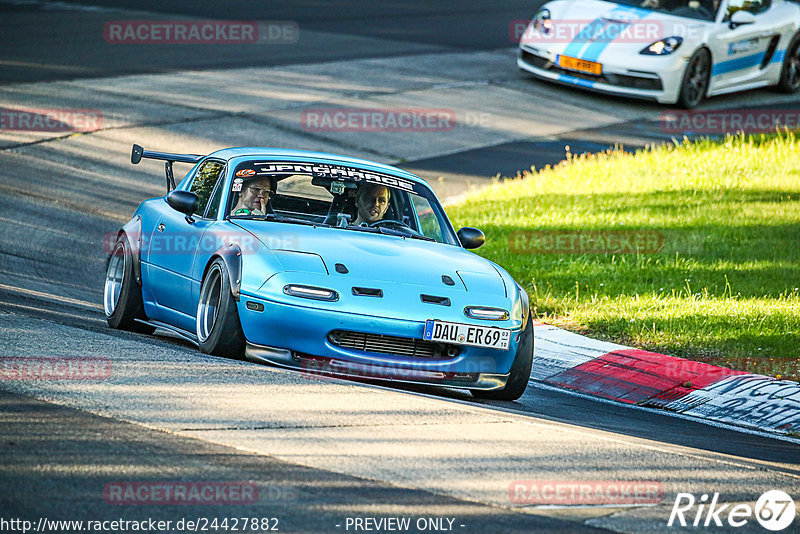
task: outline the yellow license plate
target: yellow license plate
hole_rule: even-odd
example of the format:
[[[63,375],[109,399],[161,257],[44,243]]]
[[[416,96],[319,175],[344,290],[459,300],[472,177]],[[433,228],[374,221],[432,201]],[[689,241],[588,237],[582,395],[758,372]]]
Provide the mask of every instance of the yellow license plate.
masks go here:
[[[557,65],[563,68],[587,73],[600,76],[602,73],[602,66],[600,63],[564,56],[559,56]]]

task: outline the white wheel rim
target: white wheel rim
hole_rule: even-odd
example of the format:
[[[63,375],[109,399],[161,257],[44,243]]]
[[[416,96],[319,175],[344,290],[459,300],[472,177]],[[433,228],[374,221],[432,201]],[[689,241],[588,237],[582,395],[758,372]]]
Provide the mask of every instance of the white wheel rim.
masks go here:
[[[211,269],[207,275],[202,287],[201,293],[198,305],[197,318],[197,336],[200,341],[204,342],[208,339],[212,332],[218,316],[221,302],[222,288],[222,278],[220,268],[215,265]]]
[[[104,292],[104,308],[106,316],[110,317],[116,309],[119,302],[119,298],[124,281],[125,269],[125,248],[124,244],[120,242],[116,246],[110,259],[105,279]]]

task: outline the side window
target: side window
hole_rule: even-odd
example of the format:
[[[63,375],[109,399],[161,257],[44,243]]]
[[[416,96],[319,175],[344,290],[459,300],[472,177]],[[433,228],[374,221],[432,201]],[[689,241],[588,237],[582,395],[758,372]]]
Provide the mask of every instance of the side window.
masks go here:
[[[224,163],[217,161],[210,160],[202,164],[197,173],[189,190],[198,195],[198,205],[195,213],[200,214],[204,214],[209,203],[210,198],[217,182],[220,178],[225,167]]]
[[[216,219],[219,211],[221,199],[224,188],[222,183],[222,180],[218,180],[218,184],[214,190],[213,195],[211,199],[208,204],[208,207],[206,211],[205,218],[212,219]]]
[[[766,11],[771,7],[771,0],[730,0],[725,18],[725,21],[729,21],[733,14],[738,11],[745,11],[757,15]]]
[[[419,231],[424,235],[432,238],[439,242],[443,242],[442,230],[437,216],[428,200],[423,197],[416,195],[411,195],[420,225]]]

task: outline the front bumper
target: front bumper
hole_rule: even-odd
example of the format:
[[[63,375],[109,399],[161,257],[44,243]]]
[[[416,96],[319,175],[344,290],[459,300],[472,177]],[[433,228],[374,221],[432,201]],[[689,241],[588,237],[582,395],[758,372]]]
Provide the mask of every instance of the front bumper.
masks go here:
[[[423,356],[409,350],[383,352],[360,350],[337,343],[335,332],[344,331],[363,333],[373,337],[387,336],[422,342],[426,318],[416,321],[383,317],[283,303],[243,294],[239,303],[239,315],[242,328],[248,343],[246,353],[249,359],[306,371],[310,373],[338,375],[475,389],[498,389],[504,386],[516,355],[521,329],[505,323],[483,325],[511,328],[511,342],[506,350],[457,345],[457,350],[440,352]],[[447,316],[432,316],[428,319],[453,320]]]
[[[248,360],[255,362],[275,365],[303,372],[311,376],[330,376],[379,380],[389,380],[403,383],[483,390],[493,390],[505,387],[510,374],[478,373],[459,373],[394,366],[388,366],[384,364],[367,364],[313,356],[293,352],[289,350],[247,343],[245,355]]]
[[[526,46],[522,46],[519,50],[517,64],[519,68],[539,78],[566,85],[577,86],[592,91],[653,101],[665,104],[677,103],[682,76],[682,65],[673,58],[659,58],[655,60],[659,62],[661,67],[658,72],[633,70],[622,64],[618,65],[608,62],[603,62],[603,73],[599,76],[566,70],[556,65],[557,53]]]

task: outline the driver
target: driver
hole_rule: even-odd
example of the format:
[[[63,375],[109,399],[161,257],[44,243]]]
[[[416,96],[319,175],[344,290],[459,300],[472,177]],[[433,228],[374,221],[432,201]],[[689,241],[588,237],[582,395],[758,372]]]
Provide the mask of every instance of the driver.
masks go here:
[[[231,212],[231,215],[266,215],[269,199],[275,188],[275,184],[271,177],[263,177],[251,180],[247,182],[239,196],[238,202]]]
[[[354,223],[355,225],[375,223],[383,218],[389,206],[390,192],[389,188],[385,186],[376,184],[364,184],[359,188],[356,201],[357,209],[357,217]]]

